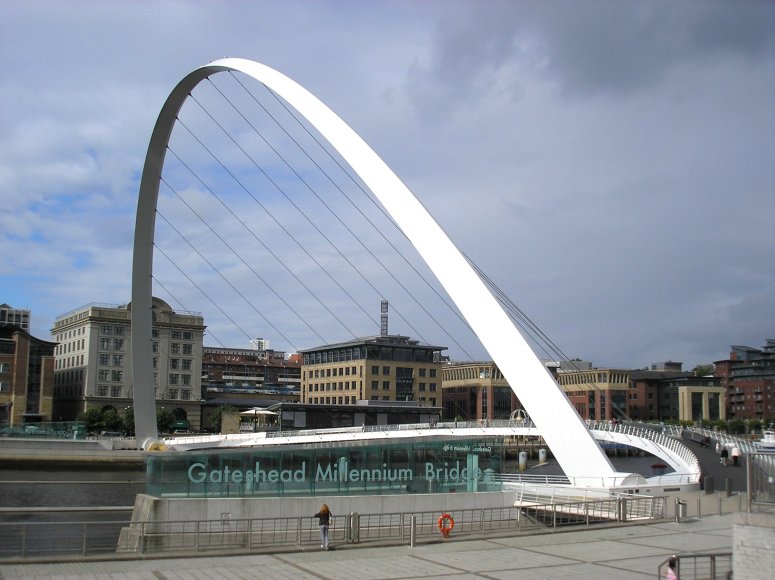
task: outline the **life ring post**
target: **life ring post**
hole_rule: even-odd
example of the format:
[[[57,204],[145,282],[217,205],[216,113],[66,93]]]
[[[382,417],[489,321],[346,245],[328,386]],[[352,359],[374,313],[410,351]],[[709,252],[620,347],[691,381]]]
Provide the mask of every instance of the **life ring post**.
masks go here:
[[[439,518],[437,524],[438,528],[440,532],[444,538],[448,538],[455,524],[454,519],[451,515],[447,513],[443,513]]]

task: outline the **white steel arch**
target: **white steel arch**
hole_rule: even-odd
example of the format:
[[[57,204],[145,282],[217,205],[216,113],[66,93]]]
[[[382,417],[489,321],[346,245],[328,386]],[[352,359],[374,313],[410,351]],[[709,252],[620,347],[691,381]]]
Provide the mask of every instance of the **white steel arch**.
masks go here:
[[[162,108],[150,140],[141,181],[136,222],[132,285],[132,361],[136,431],[139,443],[146,449],[157,439],[152,363],[152,322],[151,317],[152,263],[155,211],[166,148],[177,114],[188,95],[200,81],[218,72],[229,71],[241,72],[263,83],[304,116],[339,153],[372,191],[418,251],[450,296],[502,372],[535,423],[566,474],[592,476],[613,482],[617,479],[613,466],[598,445],[567,398],[488,289],[445,233],[411,192],[373,150],[341,119],[316,97],[294,81],[270,67],[245,59],[227,58],[212,62],[189,73],[173,90]]]

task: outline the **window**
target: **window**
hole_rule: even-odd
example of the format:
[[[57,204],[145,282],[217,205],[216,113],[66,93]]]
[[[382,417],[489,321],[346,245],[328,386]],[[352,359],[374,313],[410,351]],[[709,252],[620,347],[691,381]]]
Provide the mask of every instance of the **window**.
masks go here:
[[[191,391],[186,389],[182,389],[180,393],[181,397],[180,395],[181,400],[190,400],[191,398]]]
[[[5,393],[9,392],[10,388],[10,384],[7,382],[0,381],[0,393]]]
[[[176,340],[180,340],[182,337],[182,332],[177,330],[173,330],[171,333],[171,339]]]
[[[169,374],[169,384],[173,385],[177,385],[179,382],[179,374]]]
[[[118,354],[114,354],[112,357],[112,362],[113,366],[115,366],[119,367],[123,366],[123,359],[124,355]]]
[[[176,370],[180,368],[180,359],[170,359],[170,367],[171,369]]]
[[[113,339],[113,350],[118,351],[120,351],[124,350],[124,339]]]
[[[180,354],[180,343],[171,343],[170,348],[170,354],[174,354],[176,355]]]
[[[182,370],[191,370],[192,366],[192,361],[189,359],[185,359],[183,360],[182,361],[182,367],[181,365]]]
[[[388,366],[383,366],[382,370],[382,374],[385,375],[390,375],[390,367]]]
[[[435,392],[437,389],[437,383],[433,382],[429,384],[429,390]]]
[[[191,355],[193,351],[193,345],[191,344],[183,344],[182,347],[182,354],[187,355]]]
[[[97,395],[102,397],[106,397],[108,394],[108,386],[106,385],[99,385],[97,388]]]
[[[99,369],[98,374],[98,380],[102,381],[106,381],[110,380],[110,370],[106,369]],[[107,395],[107,390],[106,393]]]
[[[106,366],[110,364],[110,355],[106,353],[101,353],[98,358],[99,362],[99,365],[104,366]]]
[[[159,343],[157,342],[153,342],[152,351],[154,353],[158,353],[159,351]]]
[[[116,335],[123,336],[125,333],[125,327],[123,326],[116,326],[114,329]]]
[[[371,388],[374,389],[378,389],[379,387],[379,381],[377,380],[372,380],[371,383]]]
[[[107,338],[100,338],[99,345],[100,350],[110,350],[111,343],[111,339]]]
[[[430,377],[435,378],[437,375],[437,369],[433,368],[429,369],[429,375]]]
[[[183,340],[193,340],[193,332],[189,331],[184,331],[183,334]]]
[[[426,369],[424,368],[419,368],[419,377],[425,377],[426,375]]]
[[[187,374],[182,374],[181,377],[181,384],[184,385],[191,385],[191,375]]]
[[[168,398],[171,399],[177,399],[178,397],[178,389],[169,389],[168,392]]]
[[[113,327],[112,326],[107,324],[103,324],[100,328],[100,333],[106,335],[111,335],[113,331]]]
[[[371,373],[374,374],[379,374],[379,366],[375,365],[374,364],[371,368]]]
[[[122,396],[122,388],[119,386],[111,386],[110,393],[111,391],[111,397],[117,398]]]
[[[389,390],[390,388],[390,381],[384,381],[383,380],[382,385],[383,390]]]
[[[111,373],[111,380],[114,382],[121,382],[123,379],[123,371],[119,370],[112,370]]]

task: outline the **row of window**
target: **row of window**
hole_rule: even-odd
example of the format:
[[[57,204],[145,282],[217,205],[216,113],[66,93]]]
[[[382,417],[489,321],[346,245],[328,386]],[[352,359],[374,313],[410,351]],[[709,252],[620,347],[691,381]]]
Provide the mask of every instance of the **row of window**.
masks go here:
[[[114,385],[98,385],[96,391],[97,396],[103,397],[120,398],[124,397],[124,390],[122,386]],[[191,400],[192,391],[189,389],[181,389],[171,388],[173,389],[168,389],[164,398],[166,399],[179,400]]]
[[[361,352],[359,347],[352,348],[342,349],[303,354],[303,365],[322,364],[337,362],[342,362],[361,359]]]
[[[77,366],[83,366],[84,362],[84,354],[74,356],[61,358],[55,360],[55,369],[58,370],[67,368],[71,368]]]
[[[58,333],[55,337],[55,342],[62,342],[68,339],[85,334],[85,327],[82,326],[63,333]]]
[[[418,368],[418,373],[419,377],[424,377],[428,376],[434,379],[437,375],[437,369],[433,368],[428,369],[426,368]],[[381,374],[387,376],[391,375],[391,366],[381,366]],[[371,375],[380,375],[380,365],[371,365]],[[409,372],[409,369],[406,370]]]
[[[193,344],[187,343],[170,343],[169,354],[174,355],[193,355]],[[153,343],[152,351],[155,353],[159,353],[160,347],[158,341]]]
[[[58,344],[55,351],[55,355],[60,355],[69,353],[73,351],[85,349],[85,339],[78,339],[77,341]]]
[[[323,397],[321,396],[319,397],[310,397],[308,400],[309,403],[314,404],[356,404],[356,396],[327,396]]]
[[[319,378],[335,376],[347,376],[352,374],[353,376],[357,374],[356,366],[343,367],[311,370],[309,372],[311,378]]]
[[[126,332],[126,326],[120,325],[100,324],[100,334],[105,335],[109,335],[124,336]]]
[[[316,391],[348,390],[357,388],[357,381],[338,381],[340,382],[313,383],[308,386],[308,391],[312,392]]]

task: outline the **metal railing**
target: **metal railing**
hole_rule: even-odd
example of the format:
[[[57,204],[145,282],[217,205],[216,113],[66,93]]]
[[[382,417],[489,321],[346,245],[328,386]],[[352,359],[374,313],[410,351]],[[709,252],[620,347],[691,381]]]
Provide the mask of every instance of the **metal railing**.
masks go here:
[[[747,482],[749,493],[749,502],[747,511],[751,512],[753,504],[775,505],[775,454],[771,453],[752,453],[747,456],[746,468],[747,470]]]
[[[733,570],[733,554],[729,552],[712,554],[680,554],[667,559],[659,565],[656,576],[660,579],[666,578],[669,564],[671,560],[675,559],[675,576],[681,580],[693,580],[697,579],[710,580],[728,580],[732,578]]]
[[[232,519],[225,514],[221,519],[213,520],[131,522],[127,521],[110,521],[43,523],[0,523],[0,559],[32,559],[68,555],[89,556],[120,553],[126,556],[165,553],[197,553],[210,550],[250,552],[281,547],[293,549],[319,545],[320,541],[317,519],[307,517]],[[647,519],[662,519],[665,515],[664,498],[640,497],[620,497],[551,503],[547,501],[514,507],[467,509],[449,511],[454,523],[451,538],[487,534],[533,532],[567,526],[587,526],[600,522],[620,522]],[[329,529],[330,541],[341,543],[368,543],[381,542],[405,545],[408,541],[442,539],[439,523],[440,512],[351,514],[334,518]]]

